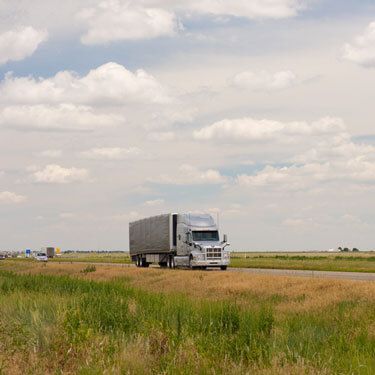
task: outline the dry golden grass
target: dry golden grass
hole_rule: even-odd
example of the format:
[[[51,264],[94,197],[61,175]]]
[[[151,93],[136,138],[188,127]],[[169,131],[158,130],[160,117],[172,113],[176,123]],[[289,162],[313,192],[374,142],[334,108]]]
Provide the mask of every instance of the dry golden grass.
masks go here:
[[[85,266],[77,263],[51,263],[45,264],[26,262],[18,262],[14,264],[10,262],[0,268],[22,273],[61,275],[70,275],[76,277],[94,280],[112,280],[118,278],[125,278],[135,287],[153,292],[174,293],[182,293],[193,298],[218,300],[229,299],[236,302],[240,305],[252,305],[260,301],[269,300],[276,303],[279,312],[296,311],[314,311],[322,309],[342,301],[375,301],[375,283],[362,281],[338,280],[319,278],[310,278],[290,276],[263,275],[232,272],[207,272],[183,270],[173,270],[153,268],[145,269],[125,266],[96,265],[96,271],[85,274],[81,272]]]
[[[97,265],[88,273],[86,263],[40,263],[29,261],[5,261],[0,264],[0,269],[22,274],[66,275],[70,278],[20,276],[2,273],[4,294],[0,296],[0,315],[7,318],[0,321],[0,373],[13,374],[23,373],[42,374],[62,373],[67,374],[85,373],[122,374],[189,374],[193,373],[216,374],[319,374],[346,373],[371,374],[374,367],[372,341],[375,337],[375,326],[372,315],[375,298],[375,283],[371,282],[262,275],[236,272],[209,272],[152,268],[146,269],[124,266]],[[201,316],[206,316],[209,310],[210,319],[205,327],[201,325]],[[86,283],[81,280],[110,281],[107,283]],[[229,307],[233,303],[241,308],[232,311]],[[132,330],[127,332],[126,322],[130,322]],[[212,326],[222,329],[204,330]],[[122,287],[131,284],[135,289]],[[212,303],[219,300],[226,303]]]

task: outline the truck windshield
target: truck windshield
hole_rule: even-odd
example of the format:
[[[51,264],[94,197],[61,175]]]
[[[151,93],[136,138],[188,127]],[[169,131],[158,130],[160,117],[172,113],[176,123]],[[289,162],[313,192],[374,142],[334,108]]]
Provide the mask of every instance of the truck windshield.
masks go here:
[[[219,241],[219,236],[218,231],[194,231],[192,232],[193,236],[193,240],[196,241]]]

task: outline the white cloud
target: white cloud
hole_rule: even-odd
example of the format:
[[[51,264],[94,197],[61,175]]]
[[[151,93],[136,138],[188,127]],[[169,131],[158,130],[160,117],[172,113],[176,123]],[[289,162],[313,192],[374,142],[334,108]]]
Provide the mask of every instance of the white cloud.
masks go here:
[[[295,16],[301,8],[301,0],[234,0],[230,1],[214,0],[200,0],[180,1],[158,0],[131,1],[105,0],[100,2],[94,7],[86,8],[79,12],[78,19],[87,25],[87,30],[81,38],[83,44],[103,44],[115,41],[148,39],[175,35],[178,31],[184,29],[176,14],[186,15],[197,14],[207,14],[219,16],[225,16],[244,17],[250,19],[265,18],[277,19]]]
[[[134,124],[155,129],[159,127],[168,126],[172,123],[188,121],[192,118],[187,104],[183,104],[176,98],[170,95],[169,90],[158,82],[154,77],[143,70],[138,70],[134,73],[128,70],[124,66],[114,63],[108,63],[90,71],[86,76],[80,76],[71,72],[63,71],[50,78],[16,77],[9,73],[0,84],[0,125],[11,127],[31,128],[35,130],[91,130],[99,128],[124,124],[126,119],[128,125]]]
[[[224,15],[239,17],[243,17],[251,19],[261,18],[266,18],[277,19],[291,17],[295,16],[301,8],[301,0],[234,0],[229,1],[215,0],[191,0],[189,1],[183,2],[185,8],[196,12],[217,15]]]
[[[151,207],[160,206],[164,204],[165,203],[164,199],[154,199],[156,200],[151,200],[145,201],[143,205],[146,206]]]
[[[348,43],[344,45],[343,52],[343,58],[349,61],[356,63],[365,67],[375,67],[375,22],[371,22],[368,26],[366,30],[363,35],[357,37],[352,44]]]
[[[81,152],[81,155],[85,157],[90,159],[103,160],[119,160],[130,159],[138,156],[142,154],[142,152],[139,148],[135,147],[128,148],[112,147],[108,147],[106,148],[93,148],[89,150]]]
[[[91,130],[103,127],[116,126],[125,120],[117,115],[105,114],[96,113],[90,106],[79,106],[72,104],[62,104],[57,106],[47,105],[38,105],[30,106],[26,105],[16,106],[10,106],[6,107],[0,111],[0,126],[10,127],[22,129],[49,130],[74,130],[78,131],[87,130]]]
[[[147,39],[174,35],[180,27],[177,19],[174,13],[164,9],[159,8],[145,7],[135,2],[121,2],[117,0],[107,0],[99,3],[96,7],[86,9],[80,13],[80,19],[87,23],[88,29],[81,39],[84,44],[101,44],[114,41],[127,40]]]
[[[4,192],[0,192],[0,204],[16,204],[24,202],[26,199],[26,197],[22,195],[19,195],[13,192],[7,191],[2,191]]]
[[[342,160],[339,159],[319,162],[312,162],[301,165],[296,165],[281,167],[268,166],[253,175],[248,175],[242,174],[237,177],[237,183],[241,186],[256,188],[267,188],[271,190],[294,191],[304,191],[316,189],[321,189],[333,184],[337,188],[350,188],[354,186],[364,186],[375,187],[375,159],[366,157],[362,155]]]
[[[218,171],[213,169],[201,170],[195,167],[188,164],[183,164],[185,165],[181,165],[173,176],[164,174],[155,179],[151,179],[149,181],[163,184],[184,185],[214,184],[222,184],[227,181],[226,177],[222,176]]]
[[[172,100],[163,86],[151,75],[140,69],[133,73],[120,64],[110,62],[90,71],[86,76],[80,77],[75,72],[63,71],[57,73],[54,77],[45,79],[29,77],[15,77],[8,73],[0,85],[0,101],[6,104],[46,104],[69,103],[88,105],[110,106],[128,103],[152,103],[161,104],[168,103]]]
[[[236,87],[258,91],[273,91],[285,89],[291,87],[297,83],[297,77],[293,72],[289,71],[281,71],[274,73],[270,73],[266,71],[256,72],[249,71],[245,71],[235,75],[231,80],[232,84]]]
[[[63,184],[75,182],[83,181],[87,180],[89,175],[87,170],[73,167],[69,168],[65,168],[55,164],[51,164],[42,169],[34,172],[32,176],[35,182],[44,183],[59,184]]]
[[[48,35],[46,31],[35,30],[33,27],[20,27],[13,30],[8,31],[0,34],[0,64],[8,63],[6,62],[11,61],[17,61],[22,60],[27,57],[32,55],[38,47],[40,43],[46,40]]]
[[[211,140],[231,142],[268,141],[278,140],[279,141],[286,140],[291,141],[296,140],[296,137],[319,136],[334,133],[345,128],[341,119],[327,117],[310,124],[306,122],[293,122],[285,123],[277,121],[264,119],[260,120],[246,117],[237,119],[225,119],[194,132],[194,138],[201,140]]]

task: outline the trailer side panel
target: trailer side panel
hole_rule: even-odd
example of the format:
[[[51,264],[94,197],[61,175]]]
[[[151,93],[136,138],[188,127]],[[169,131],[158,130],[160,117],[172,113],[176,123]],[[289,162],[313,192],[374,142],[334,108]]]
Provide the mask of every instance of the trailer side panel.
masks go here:
[[[171,251],[173,246],[172,240],[173,242],[173,226],[171,225],[172,215],[166,214],[147,218],[130,223],[129,224],[129,247],[130,255],[145,254],[167,253]]]

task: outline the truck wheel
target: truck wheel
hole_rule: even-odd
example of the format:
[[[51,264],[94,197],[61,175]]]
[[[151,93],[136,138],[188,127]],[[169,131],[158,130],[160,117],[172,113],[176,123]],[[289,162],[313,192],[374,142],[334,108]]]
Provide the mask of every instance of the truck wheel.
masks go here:
[[[141,258],[138,256],[137,255],[136,262],[136,267],[141,267]]]
[[[173,255],[172,254],[169,258],[168,263],[170,269],[174,269],[175,267],[175,260]]]
[[[191,270],[195,270],[196,268],[196,267],[192,265],[192,257],[190,257],[189,260],[189,267]]]
[[[147,268],[148,266],[149,268],[149,263],[147,263],[145,258],[142,258],[141,263],[141,267]]]
[[[227,266],[220,266],[221,270],[225,271],[226,269],[227,271]]]

